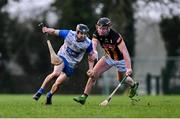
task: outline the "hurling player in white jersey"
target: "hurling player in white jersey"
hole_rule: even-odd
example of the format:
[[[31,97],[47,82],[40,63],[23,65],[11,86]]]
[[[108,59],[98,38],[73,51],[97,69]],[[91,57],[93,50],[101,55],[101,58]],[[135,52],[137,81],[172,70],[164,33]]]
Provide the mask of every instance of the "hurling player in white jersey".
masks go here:
[[[54,68],[53,72],[48,75],[45,79],[39,90],[34,94],[33,99],[38,100],[40,97],[44,92],[44,90],[48,83],[55,77],[57,78],[51,89],[47,94],[46,99],[46,104],[52,104],[52,97],[59,88],[60,84],[73,74],[74,70],[74,69],[76,66],[82,59],[86,51],[88,53],[88,57],[89,69],[92,69],[94,64],[94,60],[96,59],[96,56],[94,52],[93,51],[92,44],[91,40],[87,37],[87,34],[89,30],[87,26],[83,24],[78,24],[76,28],[76,31],[60,29],[61,30],[51,28],[43,27],[42,30],[43,33],[47,33],[52,35],[56,35],[63,39],[64,39],[64,43],[59,50],[57,54],[63,61],[60,65],[58,65],[54,66]]]

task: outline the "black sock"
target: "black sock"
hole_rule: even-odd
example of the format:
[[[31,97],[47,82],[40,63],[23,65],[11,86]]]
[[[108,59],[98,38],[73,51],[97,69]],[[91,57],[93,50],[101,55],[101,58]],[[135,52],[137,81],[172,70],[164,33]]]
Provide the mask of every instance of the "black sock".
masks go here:
[[[84,93],[83,95],[86,97],[88,97],[88,94]]]

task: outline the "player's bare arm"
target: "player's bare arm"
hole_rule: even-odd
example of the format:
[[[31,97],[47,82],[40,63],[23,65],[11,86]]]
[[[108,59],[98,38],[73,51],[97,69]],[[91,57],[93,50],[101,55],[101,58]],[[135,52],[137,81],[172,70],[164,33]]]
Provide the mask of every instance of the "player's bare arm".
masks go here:
[[[93,50],[97,52],[97,48],[98,40],[97,39],[93,37],[92,40]]]
[[[118,47],[122,53],[125,61],[126,67],[127,68],[126,75],[131,75],[132,71],[131,65],[131,61],[129,53],[123,39],[121,38],[123,37],[120,37],[117,42],[121,40],[123,40],[119,43]]]
[[[88,60],[89,68],[87,72],[87,75],[90,76],[90,72],[92,72],[94,64],[95,57],[94,56],[94,52],[92,51],[93,52],[88,55]]]
[[[98,60],[98,54],[97,50],[98,40],[97,39],[93,37],[92,40],[92,42],[94,54],[95,55],[97,60]]]
[[[94,62],[97,58],[98,61],[98,55],[97,48],[98,40],[97,39],[93,37],[92,40],[93,51],[91,56],[90,56],[87,58],[92,60],[88,60],[89,64],[89,71],[88,69],[87,74],[89,77],[93,77],[94,73],[93,70]]]
[[[60,30],[59,30],[52,28],[43,27],[42,30],[43,33],[47,33],[53,35],[58,35]]]

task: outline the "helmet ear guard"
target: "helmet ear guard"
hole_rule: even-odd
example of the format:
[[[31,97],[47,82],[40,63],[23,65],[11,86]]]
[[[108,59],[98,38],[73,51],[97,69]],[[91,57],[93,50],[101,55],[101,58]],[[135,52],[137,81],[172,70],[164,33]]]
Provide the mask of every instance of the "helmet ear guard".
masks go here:
[[[80,32],[86,34],[88,34],[89,30],[90,29],[86,26],[88,25],[82,24],[78,24],[76,27],[76,32]]]

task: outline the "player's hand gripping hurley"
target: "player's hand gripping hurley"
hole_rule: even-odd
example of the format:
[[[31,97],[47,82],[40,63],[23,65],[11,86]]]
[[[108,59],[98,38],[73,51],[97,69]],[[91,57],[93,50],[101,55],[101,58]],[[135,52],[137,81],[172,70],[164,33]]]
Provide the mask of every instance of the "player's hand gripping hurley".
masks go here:
[[[126,80],[127,76],[124,76],[124,77],[118,85],[114,90],[109,96],[108,98],[103,101],[98,105],[102,106],[105,106],[109,103],[112,98],[112,97],[116,92],[125,80]]]
[[[48,32],[47,34],[46,32],[44,37],[47,42],[50,54],[51,62],[53,65],[58,65],[62,63],[62,59],[57,56],[51,44],[50,40],[48,40],[47,36],[48,38]],[[42,28],[46,26],[42,23],[41,22],[38,26]]]

